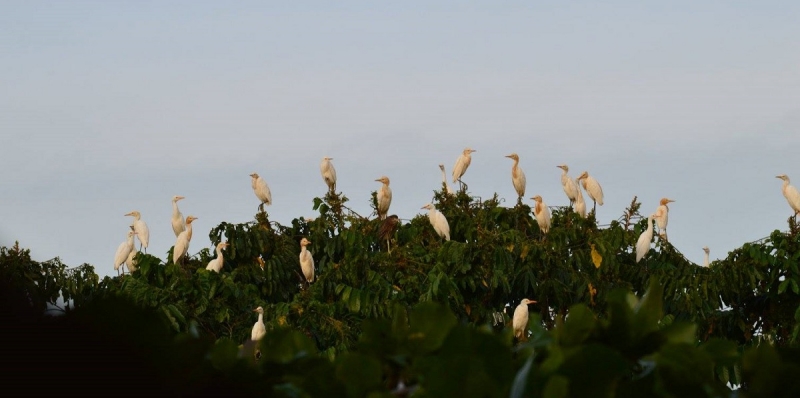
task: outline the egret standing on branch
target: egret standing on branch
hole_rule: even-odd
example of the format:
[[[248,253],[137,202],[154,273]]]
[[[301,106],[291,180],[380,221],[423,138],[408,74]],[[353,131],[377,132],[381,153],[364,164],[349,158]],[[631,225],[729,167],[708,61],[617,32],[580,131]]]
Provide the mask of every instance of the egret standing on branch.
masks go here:
[[[582,186],[594,203],[593,207],[593,211],[596,212],[596,204],[603,205],[603,193],[602,189],[600,185],[595,179],[590,176],[586,170],[578,178],[578,180],[582,180]]]
[[[442,173],[442,177],[443,185],[444,185],[446,189],[446,193],[449,195],[453,195],[454,193],[447,181],[446,178],[445,166],[443,164],[439,164],[439,167]]]
[[[114,268],[117,271],[119,276],[119,270],[122,264],[127,260],[130,253],[134,251],[134,245],[133,241],[134,231],[130,230],[127,234],[127,237],[126,241],[120,244],[115,254]],[[124,276],[124,268],[122,272]]]
[[[144,248],[145,253],[148,246],[149,238],[149,230],[146,223],[141,219],[140,212],[136,211],[131,212],[124,215],[127,216],[134,216],[134,221],[133,225],[134,231],[140,243],[140,252]]]
[[[172,204],[173,210],[171,222],[172,223],[172,227],[176,237],[180,235],[186,228],[185,221],[182,214],[179,209],[177,202],[185,197],[176,195],[172,199]]]
[[[330,160],[333,160],[333,158],[327,157],[323,157],[320,166],[320,170],[322,177],[328,188],[331,193],[335,193],[336,185],[336,172],[334,167]]]
[[[536,202],[536,204],[533,209],[534,215],[541,230],[543,234],[547,234],[550,228],[551,224],[551,215],[549,209],[543,201],[542,197],[539,194],[531,198]]]
[[[229,242],[219,242],[216,247],[216,253],[217,257],[209,262],[205,270],[213,271],[219,273],[224,265],[224,259],[223,255],[222,250],[229,246]]]
[[[471,162],[471,153],[476,152],[476,151],[469,148],[465,148],[462,153],[457,160],[454,166],[452,174],[453,178],[453,184],[457,181],[462,185],[461,189],[466,189],[466,185],[461,180],[461,178],[465,173]]]
[[[636,262],[638,263],[647,253],[650,249],[650,245],[653,237],[653,224],[654,214],[651,214],[648,218],[648,226],[646,230],[641,234],[637,241],[636,248]]]
[[[656,224],[659,230],[659,236],[666,241],[667,240],[667,234],[666,230],[668,222],[668,213],[669,211],[668,204],[675,201],[667,198],[663,198],[660,200],[660,204],[655,213],[655,218]]]
[[[708,247],[706,246],[707,247],[703,247],[704,255],[704,260],[703,265],[704,267],[708,267],[709,265],[709,253],[710,251]]]
[[[432,204],[429,203],[422,207],[422,209],[429,209],[428,216],[429,220],[435,231],[440,237],[445,239],[446,241],[450,241],[450,230],[448,222],[443,214],[434,208]]]
[[[794,215],[796,218],[799,212],[800,214],[800,193],[794,186],[790,185],[790,180],[788,176],[783,174],[775,177],[783,180],[782,191],[786,199],[790,206],[794,211]]]
[[[583,192],[577,179],[573,181],[573,183],[576,189],[576,198],[574,206],[575,211],[582,217],[586,218],[587,214],[586,213],[586,205],[584,199]]]
[[[259,206],[259,211],[263,211],[263,207],[266,203],[268,206],[272,204],[272,199],[270,190],[267,184],[264,179],[260,177],[257,173],[252,173],[250,176],[252,177],[251,184],[255,194],[261,202]]]
[[[192,236],[192,222],[198,218],[190,215],[186,219],[186,230],[180,234],[177,238],[176,242],[173,249],[173,263],[177,264],[180,259],[185,256],[188,251],[189,246]]]
[[[375,181],[384,183],[383,184],[377,193],[377,212],[380,219],[385,219],[387,215],[391,202],[392,198],[392,192],[389,186],[390,182],[389,177],[383,176],[380,178],[375,180]]]
[[[561,181],[563,189],[570,202],[571,207],[577,199],[578,192],[578,188],[576,182],[568,176],[569,167],[565,164],[556,166],[564,171],[561,176]]]
[[[511,173],[513,185],[518,195],[518,204],[522,204],[522,198],[524,197],[526,186],[526,177],[523,171],[519,165],[519,157],[516,153],[512,153],[512,154],[504,156],[514,160]]]
[[[529,314],[528,305],[537,303],[537,301],[531,300],[526,298],[521,300],[520,304],[515,308],[513,316],[512,327],[514,332],[514,336],[518,339],[522,339],[526,334],[526,330],[529,318]]]
[[[299,256],[299,260],[302,272],[308,284],[311,284],[314,280],[315,272],[315,268],[314,260],[311,253],[307,250],[307,246],[312,243],[310,242],[304,236],[300,242],[301,250]]]

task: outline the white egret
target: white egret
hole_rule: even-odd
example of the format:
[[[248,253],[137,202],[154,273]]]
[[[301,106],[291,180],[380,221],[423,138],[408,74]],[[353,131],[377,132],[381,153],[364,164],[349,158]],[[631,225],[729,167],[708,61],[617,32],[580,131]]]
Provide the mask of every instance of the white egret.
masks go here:
[[[336,180],[337,180],[335,168],[330,160],[333,160],[333,158],[327,157],[323,157],[320,166],[320,170],[322,177],[324,181],[327,185],[331,193],[335,193],[336,185]]]
[[[651,214],[648,218],[648,226],[646,230],[642,232],[637,241],[636,248],[636,262],[638,263],[647,253],[650,249],[650,245],[653,237],[653,224],[654,214]]]
[[[576,189],[576,197],[574,207],[575,210],[581,217],[586,218],[587,214],[586,213],[586,205],[584,199],[583,192],[581,186],[576,179],[574,182]]]
[[[452,173],[453,179],[453,184],[457,181],[461,183],[463,188],[464,183],[461,180],[461,178],[465,173],[471,162],[471,153],[476,152],[476,151],[469,148],[465,148],[462,153],[457,160],[454,166]]]
[[[127,235],[126,241],[120,244],[115,254],[114,268],[117,271],[119,276],[119,270],[121,266],[127,259],[129,255],[134,249],[134,231],[129,231]],[[122,272],[124,275],[124,268]]]
[[[307,250],[307,246],[312,243],[304,237],[300,242],[301,250],[299,256],[300,265],[304,276],[309,284],[313,282],[315,274],[315,266],[313,257],[311,253]]]
[[[570,202],[571,207],[577,199],[578,191],[578,187],[576,181],[569,177],[568,174],[569,169],[566,164],[562,164],[555,167],[562,168],[563,172],[561,176],[561,181],[563,189]]]
[[[795,218],[800,212],[800,193],[794,186],[790,185],[790,180],[788,176],[783,174],[775,177],[783,180],[782,191],[786,199],[790,206],[795,212]]]
[[[172,227],[176,237],[180,235],[186,228],[185,221],[183,216],[178,207],[177,201],[184,199],[184,197],[182,196],[177,195],[172,197],[172,207],[173,209],[171,223],[172,223]]]
[[[224,263],[224,259],[223,255],[222,250],[229,246],[229,242],[219,242],[216,247],[216,258],[210,260],[205,270],[214,271],[219,273],[223,267]]]
[[[587,193],[594,203],[593,207],[593,211],[596,211],[596,204],[603,205],[603,193],[602,189],[600,185],[593,177],[589,176],[588,172],[584,171],[578,178],[578,180],[582,180],[581,182],[584,189]]]
[[[145,253],[148,246],[149,240],[149,230],[147,224],[141,219],[141,215],[139,211],[133,211],[124,215],[127,216],[134,216],[134,221],[133,225],[135,234],[138,239],[140,243],[140,252],[144,248]]]
[[[708,247],[706,246],[707,247],[703,247],[704,255],[704,260],[703,265],[704,267],[708,267],[709,265],[709,255],[710,251]]]
[[[251,340],[258,341],[264,337],[266,333],[266,328],[263,319],[264,309],[260,306],[253,311],[258,313],[258,319],[255,323],[252,329],[251,334]]]
[[[654,219],[659,230],[659,235],[665,240],[667,240],[667,234],[666,230],[668,222],[668,213],[669,211],[668,204],[675,201],[667,198],[663,198],[660,200],[660,204],[655,213]]]
[[[526,335],[526,330],[528,322],[529,314],[528,305],[537,303],[537,301],[525,298],[521,300],[520,304],[515,308],[513,315],[512,328],[513,326],[514,336],[518,339],[522,339],[522,337]]]
[[[439,164],[439,167],[442,173],[442,178],[443,184],[446,188],[446,193],[450,195],[453,195],[454,193],[447,181],[446,178],[445,166],[443,164]]]
[[[389,186],[390,182],[389,177],[383,176],[380,178],[375,180],[375,181],[384,183],[383,184],[377,193],[377,212],[380,219],[385,219],[387,215],[392,199],[392,192]]]
[[[256,173],[251,173],[251,185],[254,192],[257,197],[261,202],[259,206],[259,211],[263,211],[264,204],[268,205],[268,206],[272,204],[272,199],[270,190],[265,180]]]
[[[125,262],[125,267],[127,267],[129,272],[131,273],[137,270],[137,263],[135,259],[135,255],[136,256],[138,252],[131,250]]]
[[[537,203],[533,209],[534,215],[541,230],[544,234],[548,233],[551,225],[551,215],[549,209],[543,201],[542,197],[539,194],[531,198]]]
[[[523,197],[525,193],[526,185],[526,177],[522,169],[519,165],[519,156],[515,153],[506,156],[514,161],[511,172],[513,185],[518,195],[518,203],[521,203]]]
[[[448,241],[450,240],[450,230],[448,222],[443,214],[434,208],[432,204],[429,203],[422,207],[422,209],[429,209],[428,216],[429,220],[435,231],[438,235]]]
[[[176,242],[173,249],[173,263],[177,264],[180,259],[188,252],[189,245],[192,237],[192,222],[198,218],[191,215],[186,218],[186,230],[180,234],[177,238]]]

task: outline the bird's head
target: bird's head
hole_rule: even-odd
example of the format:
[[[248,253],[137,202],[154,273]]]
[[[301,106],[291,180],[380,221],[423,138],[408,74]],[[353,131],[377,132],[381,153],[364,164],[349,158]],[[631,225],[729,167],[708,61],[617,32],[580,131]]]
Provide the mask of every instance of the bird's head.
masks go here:
[[[439,166],[440,170],[444,171],[444,164],[439,164]]]
[[[709,250],[710,251],[708,247],[706,246],[701,249],[707,254],[709,254]]]
[[[389,179],[387,176],[382,176],[381,178],[374,180],[380,182],[381,182],[387,185],[389,185],[390,180]]]
[[[465,156],[469,156],[472,153],[477,151],[472,149],[468,147],[464,149],[463,153]]]
[[[782,174],[775,177],[781,179],[788,182],[789,178],[786,174]]]
[[[324,159],[322,160],[329,161],[334,159],[331,157],[326,157],[328,156],[322,158]]]
[[[588,171],[584,171],[583,174],[582,172],[578,178],[580,181],[580,179],[584,179],[588,177],[589,176]]]
[[[542,197],[539,195],[537,195],[531,198],[531,199],[537,202],[541,202],[542,201]]]
[[[130,230],[132,231],[130,231],[127,233],[127,237],[130,238],[134,236],[134,231]]]
[[[430,203],[427,204],[421,207],[421,209],[426,209],[430,210],[433,209],[433,205]]]
[[[140,213],[137,211],[133,211],[126,214],[124,215],[127,216],[140,217]]]
[[[534,304],[538,302],[534,300],[531,300],[526,298],[521,301],[521,304],[529,305],[530,304]]]
[[[256,173],[253,173],[249,175],[254,179],[260,178],[258,177],[260,176]]]
[[[197,219],[197,217],[191,215],[186,218],[186,224],[191,224],[193,221]]]
[[[511,159],[517,161],[519,160],[519,156],[515,153],[511,153],[511,154],[504,156]]]
[[[175,202],[176,202],[185,198],[183,196],[175,195],[174,197],[173,195],[172,201]]]
[[[566,172],[570,171],[569,170],[568,166],[565,164],[560,165],[556,166],[556,167],[561,169],[565,171]]]
[[[661,205],[667,205],[669,203],[675,202],[674,200],[666,198],[662,198],[660,202]]]
[[[256,313],[263,314],[264,312],[263,307],[260,306],[258,307],[257,308],[252,311],[254,312],[258,312]]]
[[[301,247],[302,246],[306,246],[312,243],[310,242],[312,241],[307,240],[307,238],[303,237],[300,242]]]
[[[229,245],[230,244],[226,241],[227,242],[222,242],[218,243],[217,248],[220,249],[224,249],[228,247]]]

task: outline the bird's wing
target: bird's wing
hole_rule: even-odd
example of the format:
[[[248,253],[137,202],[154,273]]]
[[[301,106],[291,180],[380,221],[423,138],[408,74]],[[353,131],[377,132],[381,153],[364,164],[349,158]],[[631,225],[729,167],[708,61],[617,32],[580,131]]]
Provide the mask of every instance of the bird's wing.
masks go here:
[[[462,176],[465,170],[465,166],[466,160],[465,156],[462,154],[457,160],[453,168],[452,174],[454,183]]]

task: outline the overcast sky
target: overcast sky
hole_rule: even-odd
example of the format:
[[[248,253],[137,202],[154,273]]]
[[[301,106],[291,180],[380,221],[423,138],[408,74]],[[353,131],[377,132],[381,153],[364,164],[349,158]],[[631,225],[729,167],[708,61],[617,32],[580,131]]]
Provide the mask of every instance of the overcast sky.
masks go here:
[[[464,147],[477,149],[464,179],[473,195],[486,198],[497,192],[509,207],[516,201],[507,154],[517,152],[528,179],[526,197],[540,194],[549,206],[567,205],[556,164],[568,163],[573,178],[585,169],[602,184],[606,200],[597,215],[603,225],[620,216],[635,194],[643,203],[643,215],[656,211],[660,197],[670,197],[669,238],[691,261],[702,262],[702,246],[710,246],[712,260],[777,229],[786,230],[791,211],[776,175],[786,173],[800,185],[800,1],[674,1],[670,2],[452,1],[407,1],[399,2],[37,1],[0,2],[0,246],[19,240],[39,262],[58,256],[71,267],[91,262],[101,276],[113,274],[113,256],[133,219],[122,215],[139,209],[151,232],[149,252],[164,259],[175,240],[170,223],[172,195],[186,196],[179,204],[183,214],[197,216],[190,254],[211,246],[207,233],[221,222],[250,222],[259,203],[250,186],[250,173],[257,172],[269,183],[275,203],[268,210],[272,220],[288,225],[295,217],[314,216],[312,200],[326,192],[318,167],[322,156],[333,156],[341,190],[358,213],[369,214],[369,194],[381,185],[374,179],[388,175],[394,195],[390,213],[410,220],[441,186],[440,162],[449,173]]]

